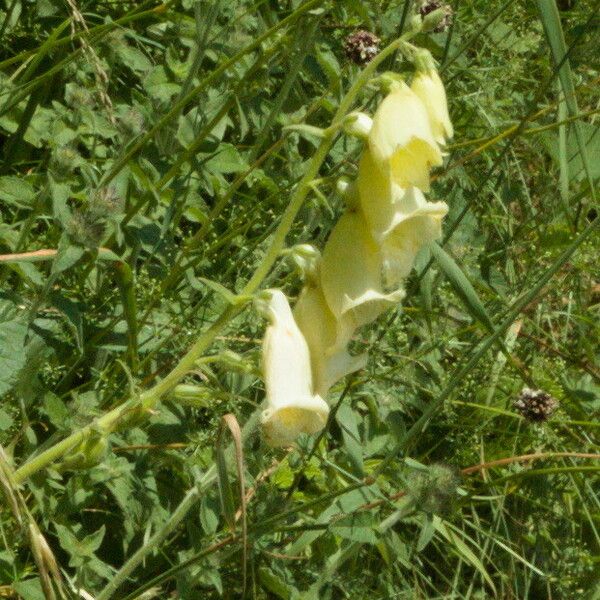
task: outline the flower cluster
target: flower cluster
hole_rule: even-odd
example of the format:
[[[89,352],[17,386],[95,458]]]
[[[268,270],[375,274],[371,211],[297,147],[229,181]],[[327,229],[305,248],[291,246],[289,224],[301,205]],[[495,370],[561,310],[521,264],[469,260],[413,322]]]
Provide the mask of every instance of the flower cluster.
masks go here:
[[[263,364],[268,408],[262,414],[262,424],[267,439],[271,445],[289,445],[301,433],[315,433],[325,426],[329,410],[325,398],[332,385],[346,375],[364,367],[366,355],[354,356],[348,352],[348,345],[357,329],[373,321],[387,309],[397,304],[404,296],[403,282],[410,272],[417,254],[422,246],[438,238],[441,233],[441,221],[449,209],[444,202],[429,202],[423,194],[429,191],[430,169],[443,163],[442,145],[454,134],[447,110],[445,90],[431,60],[421,61],[411,85],[395,80],[389,84],[389,92],[376,111],[372,119],[362,113],[350,115],[347,130],[365,138],[366,143],[359,165],[357,180],[346,189],[347,209],[332,230],[320,260],[308,271],[304,287],[292,312],[284,294],[276,289],[268,292],[265,313],[269,321],[263,344]]]

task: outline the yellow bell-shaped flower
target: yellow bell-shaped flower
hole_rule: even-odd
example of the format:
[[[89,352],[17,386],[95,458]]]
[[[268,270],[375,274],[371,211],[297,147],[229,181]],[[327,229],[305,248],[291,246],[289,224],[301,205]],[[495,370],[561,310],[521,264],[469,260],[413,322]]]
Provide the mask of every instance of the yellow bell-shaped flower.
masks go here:
[[[295,321],[286,297],[280,290],[272,290],[265,312],[269,322],[263,341],[263,368],[266,391],[267,408],[262,413],[261,421],[267,442],[274,446],[285,446],[290,444],[302,433],[314,434],[325,426],[329,411],[327,403],[317,394],[313,393],[313,386],[309,350],[306,340]]]
[[[394,220],[394,225],[382,240],[381,247],[383,259],[383,271],[386,285],[394,287],[400,284],[409,274],[413,266],[416,255],[423,246],[431,241],[438,239],[441,235],[441,223],[448,210],[448,206],[443,202],[428,202],[418,188],[410,188],[405,193],[398,205],[398,211]]]
[[[379,247],[371,235],[364,217],[358,210],[344,214],[333,229],[324,249],[321,267],[321,285],[326,301],[338,324],[337,333],[338,338],[342,339],[359,327],[373,321],[385,310],[400,301],[405,295],[402,289],[386,294],[382,287],[382,257]]]
[[[445,140],[453,137],[453,127],[449,115],[446,94],[444,86],[436,70],[432,68],[425,71],[417,72],[412,82],[411,87],[412,91],[416,94],[426,108],[434,137],[438,143],[443,144]]]
[[[293,311],[295,319],[309,346],[314,387],[315,392],[323,398],[334,384],[345,376],[364,367],[367,359],[367,355],[352,356],[348,353],[346,346],[353,332],[348,330],[344,332],[344,338],[338,337],[338,327],[335,317],[329,308],[321,288],[312,282],[308,282],[303,289]]]
[[[427,202],[419,188],[414,187],[403,189],[392,182],[388,174],[381,170],[373,159],[368,148],[362,155],[359,167],[358,180],[358,185],[361,209],[369,226],[375,240],[381,242],[395,230],[397,226],[415,214],[421,214],[430,213],[434,215],[445,214],[449,207],[443,202]]]
[[[379,106],[374,116],[369,136],[369,146],[374,160],[382,170],[389,170],[392,181],[402,188],[416,186],[425,191],[429,191],[429,174],[431,166],[438,166],[443,163],[442,154],[431,128],[427,110],[420,98],[404,83],[400,81],[392,90]]]

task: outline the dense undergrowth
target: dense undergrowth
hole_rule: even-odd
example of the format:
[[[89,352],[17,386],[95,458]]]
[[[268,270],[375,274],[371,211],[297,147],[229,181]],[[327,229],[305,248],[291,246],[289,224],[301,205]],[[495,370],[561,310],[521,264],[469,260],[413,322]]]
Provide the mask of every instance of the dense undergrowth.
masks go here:
[[[598,1],[455,0],[453,24],[440,33],[419,33],[413,42],[432,51],[446,86],[455,133],[442,168],[435,170],[431,196],[448,203],[441,259],[422,252],[407,283],[404,305],[363,331],[352,344],[370,353],[367,367],[334,388],[331,420],[323,436],[301,438],[293,451],[268,449],[251,422],[265,395],[260,375],[260,341],[266,325],[249,304],[237,297],[263,259],[290,199],[320,140],[289,125],[328,126],[343,97],[362,70],[344,56],[344,39],[358,28],[375,32],[384,48],[410,26],[416,2],[347,0],[98,2],[6,0],[0,13],[0,131],[2,136],[0,256],[0,463],[0,598],[202,598],[545,599],[600,598],[600,512],[598,464],[600,274],[595,196],[600,177]],[[344,206],[335,186],[341,177],[355,178],[361,142],[339,135],[330,150],[286,240],[287,247],[309,242],[322,247]],[[190,346],[206,331],[215,331],[176,389],[146,411],[134,403],[175,368]],[[559,403],[548,420],[527,419],[513,406],[524,386],[541,389]],[[302,284],[294,262],[284,253],[260,284],[296,297]],[[35,459],[74,432],[84,432],[86,442],[46,464]],[[243,453],[227,454],[231,432],[221,418],[230,412],[246,429]],[[93,424],[128,400],[110,437]],[[373,111],[379,92],[366,85],[351,108]],[[409,74],[411,65],[395,54],[378,68]],[[242,513],[235,457],[242,459],[246,499]],[[222,467],[213,478],[211,468],[222,453]]]

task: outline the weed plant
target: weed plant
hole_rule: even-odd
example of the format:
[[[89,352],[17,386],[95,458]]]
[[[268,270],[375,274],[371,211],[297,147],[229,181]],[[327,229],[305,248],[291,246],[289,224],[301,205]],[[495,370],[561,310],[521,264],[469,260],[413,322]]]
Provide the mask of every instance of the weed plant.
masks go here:
[[[321,141],[300,125],[327,128],[364,69],[345,56],[345,39],[359,28],[375,33],[384,49],[413,25],[417,0],[171,0],[167,1],[5,0],[0,11],[0,134],[3,139],[0,178],[0,489],[0,598],[50,598],[273,598],[594,600],[600,598],[600,525],[598,419],[600,413],[598,219],[596,195],[600,177],[598,0],[454,0],[452,23],[412,39],[436,58],[448,95],[456,135],[432,184],[431,196],[450,205],[439,249],[420,254],[402,306],[359,333],[355,350],[369,349],[368,367],[335,386],[330,423],[322,435],[301,438],[292,450],[267,448],[254,421],[265,394],[260,374],[260,342],[265,325],[248,300],[258,290],[273,286],[296,298],[302,283],[292,261],[275,246],[312,243],[321,248],[344,206],[335,186],[341,177],[355,178],[361,142],[345,135],[335,137],[287,228],[291,205]],[[378,91],[367,84],[348,108],[373,112]],[[391,51],[375,70],[411,72],[401,53]]]

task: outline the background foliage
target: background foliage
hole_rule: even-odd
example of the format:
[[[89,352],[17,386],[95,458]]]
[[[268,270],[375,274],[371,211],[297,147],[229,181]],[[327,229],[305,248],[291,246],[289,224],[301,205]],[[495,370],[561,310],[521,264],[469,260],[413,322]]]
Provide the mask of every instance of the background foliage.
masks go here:
[[[407,1],[283,1],[64,2],[57,0],[6,0],[0,13],[0,131],[2,135],[0,257],[0,441],[3,447],[5,501],[0,509],[0,596],[30,600],[49,597],[42,587],[46,576],[58,597],[137,597],[220,598],[297,598],[600,598],[600,517],[598,462],[555,453],[597,453],[600,400],[598,353],[600,290],[594,198],[600,172],[598,121],[598,1],[455,0],[454,24],[447,32],[418,35],[416,43],[432,50],[446,83],[456,134],[444,168],[437,171],[431,195],[450,204],[441,259],[422,255],[409,282],[406,304],[355,341],[371,350],[367,369],[334,391],[336,410],[324,437],[302,439],[295,451],[270,450],[252,433],[244,447],[248,534],[244,545],[235,512],[240,502],[232,463],[216,485],[186,503],[186,495],[214,462],[220,418],[232,412],[243,425],[262,402],[259,347],[264,326],[250,307],[233,320],[181,387],[152,413],[105,439],[99,434],[82,450],[35,474],[18,490],[5,473],[168,374],[199,333],[212,324],[253,273],[317,142],[282,128],[302,122],[325,128],[360,69],[344,58],[343,39],[357,28],[370,29],[387,45],[405,29],[412,13]],[[333,147],[286,241],[322,245],[343,206],[334,189],[339,176],[354,176],[360,143],[341,135]],[[555,396],[561,407],[547,423],[529,424],[512,406],[523,386],[532,384]],[[302,283],[290,260],[282,258],[263,284],[296,295]],[[139,547],[145,554],[113,596],[98,596]],[[512,456],[506,464],[461,475],[459,469]],[[356,107],[373,110],[377,93],[366,87]],[[32,527],[38,528],[49,547],[36,550]],[[383,68],[409,72],[410,64],[388,60]],[[547,453],[535,463],[516,458],[531,453]]]

